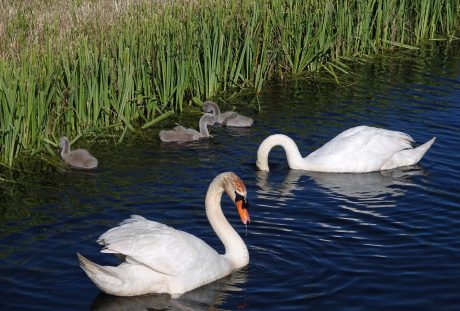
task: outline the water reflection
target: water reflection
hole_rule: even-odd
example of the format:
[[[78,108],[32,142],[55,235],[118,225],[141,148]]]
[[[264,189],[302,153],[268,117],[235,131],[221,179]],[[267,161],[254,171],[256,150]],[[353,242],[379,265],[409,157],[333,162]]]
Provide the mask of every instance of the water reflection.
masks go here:
[[[242,128],[236,127],[226,127],[225,130],[225,134],[230,136],[237,137],[246,137],[250,135],[253,131],[253,129],[249,127],[240,127]]]
[[[108,295],[101,292],[96,298],[92,304],[91,309],[99,311],[106,310],[178,310],[182,311],[187,310],[212,310],[223,304],[230,292],[242,291],[242,288],[238,286],[247,282],[247,270],[243,269],[235,272],[228,276],[184,294],[178,298],[173,298],[168,294],[153,294],[130,297],[120,297]]]
[[[315,172],[300,170],[289,170],[282,183],[275,186],[269,180],[270,171],[257,171],[257,184],[262,193],[276,192],[282,199],[292,196],[294,191],[302,191],[305,187],[300,180],[304,176],[314,180],[316,184],[326,191],[326,193],[364,201],[375,198],[386,196],[396,197],[404,194],[407,190],[407,186],[413,185],[411,179],[417,176],[422,176],[427,174],[419,166],[412,166],[393,170],[360,174],[342,173],[333,173]]]
[[[158,137],[159,127],[131,135],[120,144],[112,143],[105,137],[91,148],[102,162],[97,172],[81,172],[49,165],[26,163],[30,169],[1,170],[1,176],[16,183],[0,182],[0,296],[3,309],[85,310],[94,300],[93,309],[174,309],[282,310],[331,309],[343,310],[404,309],[441,309],[458,309],[460,286],[459,278],[460,230],[460,164],[458,150],[460,143],[460,41],[451,47],[428,53],[418,52],[391,53],[350,69],[354,73],[341,77],[341,84],[318,81],[285,80],[268,84],[260,96],[260,113],[244,103],[248,98],[234,98],[239,102],[238,110],[256,118],[254,128],[237,129],[214,126],[210,131],[213,137],[189,144],[160,144]],[[202,298],[192,298],[192,292],[179,299],[171,299],[169,295],[153,295],[123,298],[98,294],[98,289],[85,278],[75,260],[75,249],[91,254],[99,251],[98,245],[92,242],[103,232],[131,214],[139,214],[193,232],[222,251],[220,243],[204,217],[203,200],[212,177],[228,169],[242,172],[248,187],[254,218],[245,241],[250,251],[249,279],[239,286],[229,282],[221,288],[196,289]],[[342,175],[289,170],[282,149],[271,154],[270,172],[256,172],[255,159],[257,148],[263,138],[276,132],[292,135],[293,139],[303,141],[301,153],[307,154],[319,147],[343,130],[363,124],[409,132],[419,142],[432,135],[439,139],[420,164],[425,170],[416,167],[380,173]],[[175,122],[194,128],[201,112],[170,118],[161,125],[169,128]],[[236,225],[237,215],[229,212],[230,221]],[[51,158],[61,164],[57,153]]]
[[[385,196],[390,196],[394,197],[403,195],[407,190],[407,186],[413,185],[411,179],[415,176],[420,176],[425,175],[424,171],[418,167],[410,167],[412,168],[397,169],[388,171],[376,172],[361,174],[343,174],[325,173],[309,172],[308,176],[314,180],[319,186],[338,195],[362,200]]]

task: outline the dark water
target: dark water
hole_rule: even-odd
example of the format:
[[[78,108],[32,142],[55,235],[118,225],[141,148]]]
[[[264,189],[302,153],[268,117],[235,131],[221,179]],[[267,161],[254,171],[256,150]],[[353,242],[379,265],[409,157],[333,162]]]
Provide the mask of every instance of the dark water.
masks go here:
[[[233,130],[215,127],[210,140],[188,145],[171,146],[159,144],[155,131],[150,138],[133,139],[115,147],[111,144],[92,146],[93,153],[99,158],[100,168],[92,172],[43,168],[34,173],[19,174],[17,184],[1,184],[4,194],[0,200],[0,305],[2,309],[81,310],[138,310],[153,309],[194,310],[211,309],[234,310],[379,310],[459,310],[460,303],[460,51],[457,47],[429,49],[418,53],[399,53],[357,66],[340,84],[295,82],[269,85],[259,100],[262,113],[256,113],[255,103],[238,108],[256,119],[253,129]],[[138,214],[199,236],[219,251],[223,249],[207,222],[204,210],[204,197],[209,183],[219,172],[233,170],[246,181],[251,205],[251,223],[245,231],[228,199],[224,201],[227,216],[248,245],[251,260],[249,266],[225,278],[189,293],[178,299],[171,299],[167,294],[125,298],[108,296],[100,293],[79,267],[75,255],[77,251],[102,264],[116,264],[117,260],[101,252],[95,241],[98,236],[132,214]],[[436,135],[437,142],[417,166],[382,173],[356,174],[326,174],[289,170],[282,149],[275,149],[270,155],[271,172],[257,172],[255,165],[256,151],[261,140],[272,133],[283,133],[293,137],[304,156],[323,144],[343,130],[358,125],[369,125],[407,132],[420,144]],[[197,122],[198,118],[180,120],[187,125]]]

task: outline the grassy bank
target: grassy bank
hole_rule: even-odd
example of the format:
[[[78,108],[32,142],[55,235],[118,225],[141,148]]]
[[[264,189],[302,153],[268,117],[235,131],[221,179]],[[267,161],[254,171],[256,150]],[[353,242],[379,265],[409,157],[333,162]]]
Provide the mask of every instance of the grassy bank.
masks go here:
[[[178,1],[164,4],[163,1],[49,0],[45,7],[39,0],[25,1],[5,0],[0,6],[0,162],[11,167],[18,155],[56,151],[51,148],[60,136],[78,137],[112,129],[118,131],[122,140],[127,131],[150,127],[175,112],[181,111],[193,98],[205,99],[230,90],[251,89],[258,93],[267,79],[306,75],[312,71],[325,70],[333,74],[338,71],[346,71],[345,61],[397,47],[413,48],[428,39],[454,40],[460,23],[460,5],[457,0],[371,1],[363,2],[358,0],[324,1],[315,0],[301,1],[278,0],[266,1],[243,0],[239,1]]]

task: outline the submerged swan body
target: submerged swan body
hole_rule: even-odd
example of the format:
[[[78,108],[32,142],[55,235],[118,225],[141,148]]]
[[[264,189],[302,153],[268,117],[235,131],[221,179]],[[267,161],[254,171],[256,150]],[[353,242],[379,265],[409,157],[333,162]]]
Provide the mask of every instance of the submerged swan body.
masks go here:
[[[159,136],[160,140],[164,142],[178,142],[193,141],[209,137],[209,132],[207,126],[210,126],[214,124],[215,120],[214,116],[211,114],[204,114],[200,119],[199,123],[199,127],[200,131],[199,132],[193,129],[187,128],[182,127],[184,126],[179,125],[175,127],[171,130],[164,130],[160,131]]]
[[[321,147],[304,158],[300,154],[298,147],[292,139],[285,135],[277,134],[268,137],[260,144],[257,154],[257,167],[261,170],[269,170],[268,161],[268,155],[271,149],[276,146],[282,146],[285,150],[289,167],[295,169],[324,172],[351,173],[360,173],[392,169],[404,166],[415,165],[424,155],[434,142],[435,138],[415,148],[411,146],[413,139],[407,134],[400,132],[365,126],[359,126],[347,130],[341,133]]]
[[[61,137],[59,142],[59,146],[61,150],[61,156],[65,163],[77,168],[88,169],[92,169],[98,167],[98,160],[90,154],[87,150],[83,149],[77,149],[70,152],[70,143],[67,137]]]
[[[211,113],[216,117],[216,122],[225,126],[236,127],[248,127],[252,126],[253,122],[252,118],[241,115],[235,112],[230,111],[221,113],[219,108],[217,104],[211,101],[207,101],[203,103],[203,111],[207,113]]]
[[[228,222],[222,211],[220,202],[224,190],[236,206],[242,222],[246,224],[250,221],[246,196],[246,189],[242,180],[235,174],[231,172],[220,173],[211,183],[206,194],[205,204],[207,217],[213,229],[222,242],[225,248],[225,254],[221,255],[202,240],[190,234],[156,222],[148,220],[140,216],[135,215],[100,236],[97,242],[105,247],[101,252],[120,255],[126,260],[118,266],[101,266],[92,262],[81,255],[77,254],[82,268],[99,289],[108,294],[120,296],[132,296],[150,293],[168,293],[176,297],[188,291],[221,278],[229,274],[233,271],[247,265],[249,261],[249,253],[243,240]]]

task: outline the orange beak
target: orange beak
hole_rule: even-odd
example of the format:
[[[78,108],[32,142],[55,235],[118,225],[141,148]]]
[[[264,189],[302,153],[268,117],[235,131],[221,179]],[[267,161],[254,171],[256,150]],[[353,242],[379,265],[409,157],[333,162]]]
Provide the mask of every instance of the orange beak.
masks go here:
[[[242,222],[244,224],[250,223],[250,218],[249,213],[247,207],[247,203],[245,203],[245,200],[240,200],[236,202],[235,203],[236,207]]]

